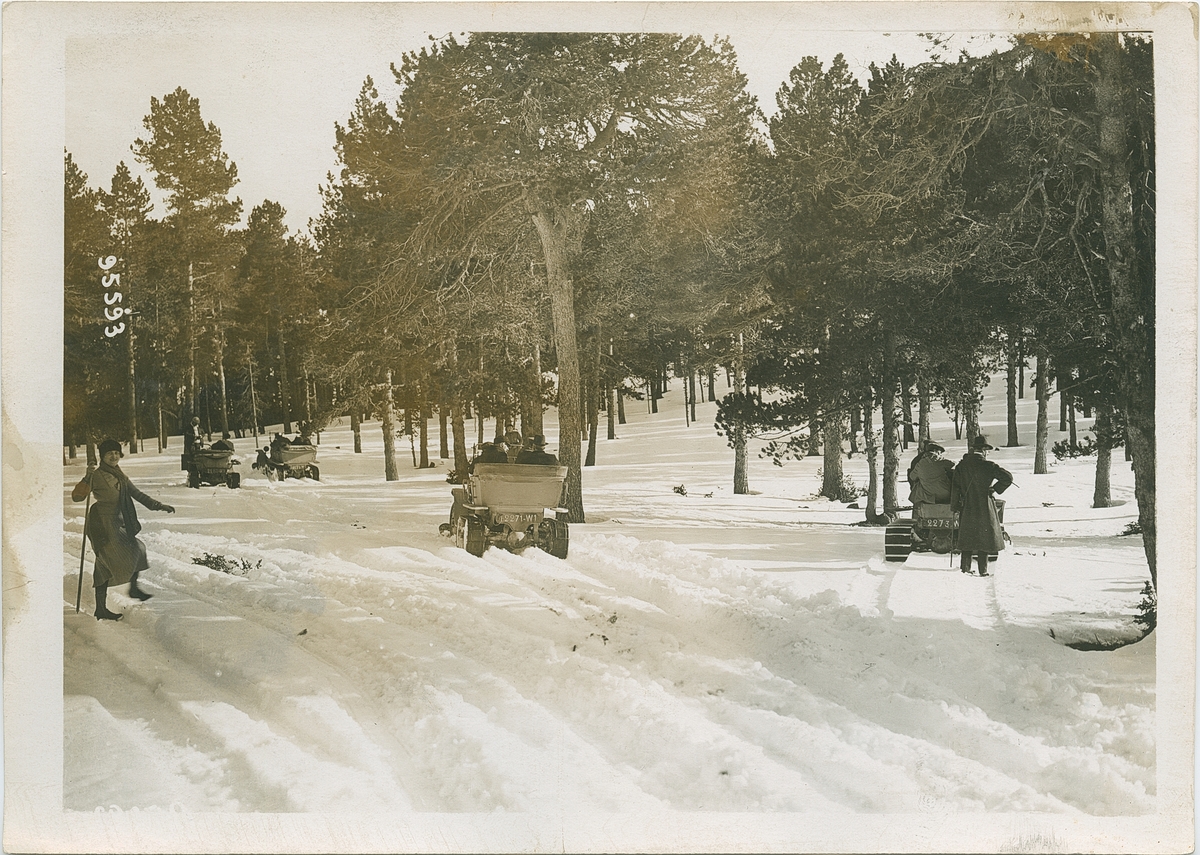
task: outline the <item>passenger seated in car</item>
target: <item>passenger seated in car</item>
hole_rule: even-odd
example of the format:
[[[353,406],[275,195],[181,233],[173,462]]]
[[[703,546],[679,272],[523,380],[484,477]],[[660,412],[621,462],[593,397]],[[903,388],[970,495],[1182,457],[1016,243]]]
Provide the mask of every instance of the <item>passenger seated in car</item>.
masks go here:
[[[211,446],[211,450],[233,452],[235,449],[228,432],[224,432],[221,439],[214,442]]]
[[[540,433],[527,438],[527,446],[520,451],[516,458],[516,463],[521,464],[548,465],[557,466],[559,461],[556,456],[545,451],[546,439]]]
[[[937,443],[929,442],[922,453],[915,459],[908,472],[908,479],[911,485],[909,498],[915,508],[922,503],[947,504],[950,500],[953,467],[951,462],[942,458],[945,449]]]
[[[499,436],[494,442],[488,443],[484,443],[480,455],[476,458],[475,463],[509,463],[508,455],[504,447],[505,440]]]

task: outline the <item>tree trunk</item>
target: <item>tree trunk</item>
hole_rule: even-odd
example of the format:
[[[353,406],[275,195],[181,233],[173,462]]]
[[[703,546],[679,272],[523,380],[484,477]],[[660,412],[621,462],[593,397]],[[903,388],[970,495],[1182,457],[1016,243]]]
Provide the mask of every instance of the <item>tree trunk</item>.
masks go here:
[[[424,469],[430,468],[430,462],[428,450],[428,422],[430,415],[424,387],[419,385],[419,399],[417,408],[419,425],[419,468]]]
[[[610,440],[616,439],[616,409],[617,391],[615,387],[610,386],[607,391],[607,404],[606,408],[607,422],[607,439]]]
[[[1156,467],[1154,337],[1155,302],[1153,257],[1139,259],[1135,238],[1124,91],[1126,86],[1121,36],[1114,32],[1096,34],[1098,77],[1096,87],[1096,103],[1099,120],[1099,151],[1102,194],[1102,227],[1105,239],[1107,268],[1110,277],[1119,381],[1126,417],[1144,549],[1153,583],[1157,587],[1156,557],[1155,472]]]
[[[1068,420],[1069,394],[1061,389],[1059,391],[1059,433],[1068,431]],[[1058,381],[1061,385],[1062,378]]]
[[[842,501],[842,483],[843,479],[842,448],[844,421],[842,415],[828,415],[823,422],[822,430],[824,442],[823,483],[821,494],[834,501]]]
[[[1049,431],[1048,411],[1049,403],[1048,359],[1043,350],[1039,351],[1037,359],[1036,391],[1037,409],[1036,444],[1035,449],[1034,474],[1047,474],[1047,450]]]
[[[903,426],[903,448],[907,449],[908,445],[916,441],[913,428],[914,420],[913,420],[912,397],[911,389],[907,381],[902,381],[901,386],[901,396],[903,416],[904,421]]]
[[[535,344],[534,349],[531,381],[533,386],[530,404],[530,429],[526,433],[539,434],[544,434],[542,392],[542,373],[540,344]]]
[[[1024,378],[1025,374],[1026,360],[1024,348],[1024,340],[1023,335],[1018,340],[1017,346],[1018,350],[1018,362],[1017,366],[1018,376],[1017,388],[1018,392],[1018,399],[1024,400],[1025,382]]]
[[[624,402],[623,385],[618,385],[616,392],[617,398],[618,424],[623,425],[627,424]]]
[[[217,335],[215,360],[217,367],[220,431],[222,438],[229,433],[229,423],[227,397],[227,388],[224,361],[224,346],[223,335]]]
[[[594,466],[596,461],[596,451],[598,435],[598,418],[599,402],[601,391],[601,342],[598,334],[593,336],[595,344],[589,369],[588,395],[587,402],[588,444],[585,466]]]
[[[688,366],[688,387],[690,399],[690,418],[693,423],[696,421],[696,392],[695,371]]]
[[[975,437],[980,435],[979,416],[982,402],[980,393],[974,393],[963,401],[964,417],[967,443],[969,448]]]
[[[446,403],[443,401],[439,406],[438,411],[439,433],[439,459],[449,459],[450,455],[450,439],[448,435],[448,416]]]
[[[469,463],[466,450],[465,437],[465,421],[462,405],[457,403],[450,406],[450,419],[453,437],[454,470],[458,483],[465,483]]]
[[[899,468],[900,446],[897,419],[896,390],[898,379],[895,372],[895,334],[890,330],[884,332],[884,374],[880,388],[880,397],[883,425],[883,501],[884,513],[897,513],[899,506],[897,495],[897,477]]]
[[[1076,415],[1073,399],[1069,394],[1067,398],[1069,440],[1070,446],[1073,450],[1078,447]]]
[[[130,453],[136,453],[138,449],[138,407],[135,362],[135,335],[131,317],[126,336],[129,391],[129,423],[128,428]]]
[[[869,395],[863,406],[863,425],[864,441],[868,462],[869,473],[865,519],[869,522],[874,522],[878,516],[877,507],[877,498],[879,490],[878,449],[873,428],[873,418],[874,402],[873,395]]]
[[[278,355],[279,361],[279,383],[283,432],[291,433],[291,424],[290,401],[285,340],[282,324],[279,324],[277,337],[279,351]],[[389,391],[391,389],[389,372]]]
[[[806,456],[815,457],[821,455],[821,424],[815,419],[810,422]]]
[[[532,218],[539,235],[546,263],[546,282],[550,295],[559,372],[559,462],[568,469],[562,497],[563,506],[567,509],[567,522],[580,524],[586,520],[583,502],[580,451],[580,380],[573,282],[570,272],[570,245],[577,240],[571,233],[578,224],[579,216],[569,211],[552,209],[535,213]]]
[[[160,375],[156,383],[155,395],[157,416],[158,450],[160,454],[167,445],[166,426],[163,415],[162,396],[162,378]]]
[[[1006,372],[1007,388],[1007,438],[1006,447],[1019,447],[1019,440],[1017,418],[1018,385],[1017,368],[1017,354],[1015,337],[1010,334],[1008,343]]]
[[[188,380],[187,390],[188,412],[181,422],[190,421],[190,417],[197,414],[195,353],[196,349],[196,325],[194,288],[195,284],[194,271],[194,263],[189,260],[187,271],[187,282],[188,310],[186,339],[188,350]]]
[[[353,407],[351,411],[350,415],[353,438],[353,449],[355,454],[362,454],[361,423],[357,407]]]
[[[1097,409],[1094,429],[1096,437],[1096,468],[1093,501],[1092,508],[1106,508],[1111,506],[1111,450],[1112,446],[1111,421],[1108,405],[1100,405]]]
[[[390,482],[398,480],[398,470],[395,455],[395,437],[396,433],[394,417],[393,370],[388,369],[386,373],[385,388],[385,395],[381,428],[383,433],[385,465],[385,479]]]
[[[862,423],[861,408],[857,405],[851,406],[850,419],[849,439],[850,445],[850,456],[859,451],[857,443],[857,433],[862,430]]]
[[[738,495],[749,494],[748,473],[747,439],[744,427],[737,426],[731,429],[731,434],[730,438],[733,442],[735,455],[734,466],[734,493]],[[743,392],[744,374],[743,360],[744,356],[743,350],[744,346],[743,337],[739,332],[733,373],[731,377],[734,384],[734,392],[739,393]]]
[[[930,438],[931,395],[928,384],[923,377],[918,377],[917,382],[918,416],[918,430],[919,448],[923,448],[925,444]]]
[[[249,376],[249,387],[252,409],[253,432],[256,446],[259,433],[259,420],[254,382],[254,369],[253,358],[248,352],[247,357]]]

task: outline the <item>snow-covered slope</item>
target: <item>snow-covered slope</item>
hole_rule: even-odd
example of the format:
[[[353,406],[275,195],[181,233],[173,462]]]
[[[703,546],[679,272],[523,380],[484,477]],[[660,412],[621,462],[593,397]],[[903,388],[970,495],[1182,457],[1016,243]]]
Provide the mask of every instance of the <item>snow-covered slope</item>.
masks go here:
[[[1032,401],[1021,401],[1023,447],[994,452],[1019,485],[1007,493],[1006,525],[1014,541],[989,579],[964,576],[943,556],[914,556],[906,565],[883,562],[883,529],[857,525],[863,512],[817,498],[819,457],[777,467],[751,456],[751,496],[731,493],[732,454],[712,429],[713,404],[699,404],[699,422],[685,427],[682,399],[672,392],[654,416],[634,401],[615,441],[599,440],[598,465],[583,473],[588,523],[572,526],[570,555],[564,562],[537,551],[470,556],[436,533],[450,506],[445,464],[419,471],[402,457],[400,481],[384,481],[378,423],[364,426],[362,454],[354,455],[348,424],[323,433],[319,453],[322,480],[271,482],[250,468],[252,442],[239,440],[243,488],[186,488],[175,449],[126,456],[121,465],[139,487],[179,509],[171,516],[139,509],[152,567],[143,577],[154,598],[141,605],[115,590],[108,602],[126,615],[118,624],[93,620],[88,550],[81,613],[74,610],[84,506],[64,497],[64,799],[67,810],[363,813],[629,811],[799,812],[808,814],[1014,812],[1137,817],[1156,811],[1155,636],[1110,652],[1075,650],[1063,643],[1136,636],[1133,617],[1148,572],[1139,537],[1119,536],[1136,515],[1129,465],[1114,454],[1112,509],[1091,510],[1092,460],[1057,463],[1049,475],[1032,476]],[[984,422],[994,444],[1003,437],[1003,398],[990,396]],[[955,460],[964,447],[943,417],[933,430]],[[195,563],[207,553],[246,563],[237,575]],[[64,467],[64,494],[83,472],[82,461]],[[865,485],[866,461],[856,454],[846,470]]]

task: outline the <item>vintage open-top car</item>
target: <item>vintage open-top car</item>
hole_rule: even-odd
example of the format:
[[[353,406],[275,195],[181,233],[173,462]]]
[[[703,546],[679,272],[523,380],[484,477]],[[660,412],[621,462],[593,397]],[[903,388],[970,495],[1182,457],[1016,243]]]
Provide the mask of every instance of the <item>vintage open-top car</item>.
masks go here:
[[[198,488],[203,484],[212,485],[226,484],[231,490],[240,487],[240,473],[231,469],[236,462],[233,451],[209,448],[194,448],[190,454],[181,455],[181,468],[188,472],[188,487]]]
[[[564,520],[567,510],[558,506],[567,472],[566,467],[545,465],[478,463],[464,486],[454,489],[454,504],[448,529],[456,544],[473,555],[481,556],[489,545],[515,552],[534,545],[557,558],[566,558],[569,542],[568,523]]]
[[[905,561],[912,552],[931,552],[944,555],[957,549],[957,532],[959,525],[959,514],[951,510],[950,504],[920,503],[914,505],[911,519],[900,519],[885,528],[885,560],[891,562]],[[995,503],[999,520],[1003,524],[1004,500],[996,498]],[[1002,531],[1002,535],[1008,540],[1007,533]],[[998,556],[992,555],[990,560],[995,560]]]

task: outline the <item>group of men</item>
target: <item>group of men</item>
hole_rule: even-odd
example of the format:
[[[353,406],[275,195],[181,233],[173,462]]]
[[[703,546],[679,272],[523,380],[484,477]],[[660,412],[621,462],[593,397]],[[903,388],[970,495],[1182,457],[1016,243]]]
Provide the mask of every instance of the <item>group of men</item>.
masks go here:
[[[1004,549],[1003,533],[994,496],[1005,491],[1013,482],[1012,474],[987,458],[987,452],[994,449],[983,435],[974,438],[968,450],[957,466],[942,457],[945,451],[944,446],[928,441],[909,467],[908,479],[911,486],[910,497],[916,518],[921,503],[948,504],[959,516],[957,547],[961,555],[960,570],[970,575],[972,556],[976,556],[979,576],[988,576],[988,556]]]
[[[471,463],[472,470],[476,463],[509,463],[558,466],[558,460],[556,456],[545,451],[546,441],[544,435],[536,434],[528,436],[523,442],[518,432],[510,431],[506,434],[498,436],[491,442],[483,443],[479,454]]]

